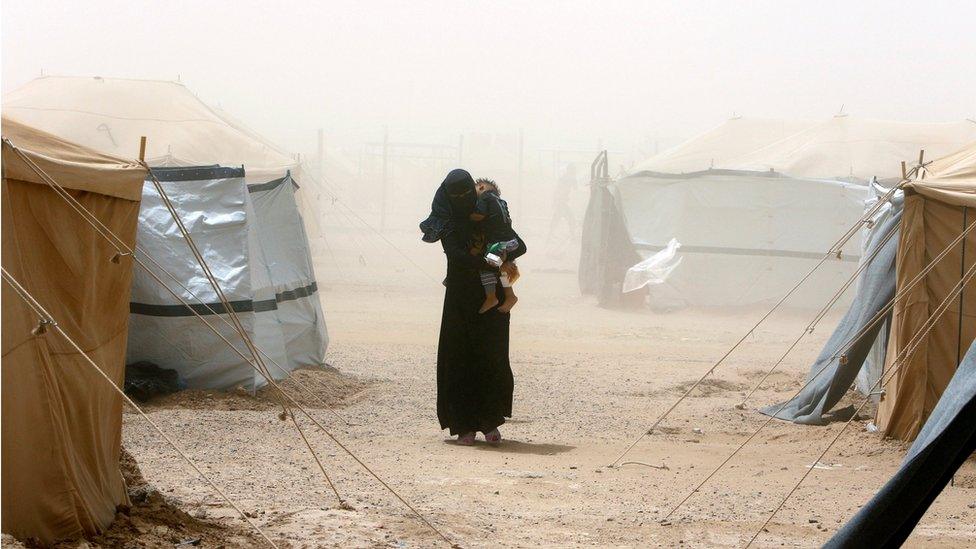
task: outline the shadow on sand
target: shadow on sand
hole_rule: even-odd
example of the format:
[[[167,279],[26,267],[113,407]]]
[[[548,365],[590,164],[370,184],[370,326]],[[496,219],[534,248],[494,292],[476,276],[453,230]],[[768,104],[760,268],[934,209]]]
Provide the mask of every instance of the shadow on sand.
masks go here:
[[[568,452],[576,448],[575,446],[557,444],[541,443],[530,443],[507,439],[498,444],[489,444],[481,440],[477,440],[471,448],[484,451],[536,455],[554,455]],[[450,445],[458,446],[456,439],[447,439],[443,442]]]

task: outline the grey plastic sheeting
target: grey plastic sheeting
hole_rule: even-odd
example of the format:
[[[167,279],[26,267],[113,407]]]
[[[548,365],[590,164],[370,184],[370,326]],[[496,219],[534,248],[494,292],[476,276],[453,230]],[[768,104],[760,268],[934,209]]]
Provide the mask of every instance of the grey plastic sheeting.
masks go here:
[[[825,546],[830,549],[851,548],[900,547],[964,461],[976,450],[976,343],[970,348],[929,418],[925,423],[898,471],[879,491]]]
[[[865,259],[873,257],[860,275],[854,300],[811,368],[807,379],[808,383],[797,397],[784,404],[779,404],[760,409],[762,413],[798,423],[820,425],[826,423],[824,415],[836,405],[851,386],[876,340],[884,322],[872,322],[894,296],[896,283],[895,273],[898,244],[898,232],[903,209],[903,201],[892,200],[891,214],[878,227],[879,237],[868,246]],[[852,339],[863,331],[871,323],[871,327],[851,343]],[[847,363],[841,365],[841,359],[846,355]]]
[[[264,360],[275,379],[286,376],[266,357],[270,357],[286,370],[322,364],[327,343],[324,317],[320,307],[305,236],[295,203],[292,184],[281,185],[256,193],[249,193],[242,174],[193,180],[191,167],[181,180],[161,182],[252,340],[267,355]],[[178,371],[190,388],[258,387],[267,382],[253,368],[142,269],[134,270],[127,356],[127,363],[143,360]],[[189,288],[191,295],[159,271],[159,276],[189,304],[203,302],[222,313],[219,299],[188,248],[170,214],[150,181],[144,187],[137,237],[137,245]],[[193,307],[248,357],[245,345],[237,333],[200,305]],[[211,167],[209,172],[197,170],[201,176],[216,177]]]
[[[328,337],[325,319],[317,291],[309,244],[303,220],[299,213],[295,197],[296,186],[290,176],[265,184],[248,186],[260,228],[258,240],[264,252],[264,257],[275,292],[278,316],[284,338],[285,351],[291,368],[323,365],[328,342]]]
[[[745,306],[776,302],[829,251],[833,243],[861,217],[868,190],[865,186],[831,181],[792,178],[781,174],[712,170],[690,174],[660,174],[644,172],[617,180],[607,187],[617,212],[601,204],[591,212],[620,217],[630,254],[639,254],[635,261],[623,265],[618,278],[636,263],[662,249],[674,237],[680,242],[682,262],[664,284],[649,288],[650,302],[697,306]],[[821,265],[815,274],[791,296],[787,306],[818,308],[830,294],[823,289],[839,287],[855,270],[860,248],[857,238],[846,243],[841,260],[831,260]],[[606,230],[610,223],[591,222],[585,225],[584,246],[595,236],[603,239],[598,245],[608,247],[608,238],[616,236]],[[603,234],[592,231],[602,227]],[[589,266],[581,263],[581,272]]]
[[[886,354],[890,329],[890,317],[885,320],[877,337],[868,353],[863,365],[857,375],[855,383],[857,390],[866,396],[874,390],[873,388],[879,379],[883,370]],[[872,224],[864,229],[862,260],[867,257],[867,250],[872,244],[884,236],[881,230],[884,223],[892,214],[891,203],[884,203],[871,219]],[[870,187],[874,196],[865,203],[866,210],[874,206],[888,190],[872,180]],[[904,192],[900,190],[894,194],[895,202],[904,202]],[[872,398],[876,404],[879,400],[879,395],[876,391]]]

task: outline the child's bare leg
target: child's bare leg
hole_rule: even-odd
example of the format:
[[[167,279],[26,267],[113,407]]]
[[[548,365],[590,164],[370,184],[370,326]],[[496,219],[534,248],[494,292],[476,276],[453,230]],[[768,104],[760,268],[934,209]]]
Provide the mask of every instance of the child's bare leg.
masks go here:
[[[479,311],[479,314],[483,314],[498,305],[499,302],[495,290],[495,285],[484,285],[486,295],[485,299]]]
[[[516,296],[512,287],[508,286],[503,288],[505,296],[504,302],[498,307],[498,311],[502,313],[508,313],[514,307],[518,300],[517,296]]]
[[[508,313],[516,304],[518,299],[514,292],[513,287],[514,281],[517,280],[517,275],[514,279],[510,278],[510,271],[517,271],[513,263],[505,263],[502,267],[499,279],[503,289],[505,298],[502,304],[498,307],[498,311],[502,313]]]

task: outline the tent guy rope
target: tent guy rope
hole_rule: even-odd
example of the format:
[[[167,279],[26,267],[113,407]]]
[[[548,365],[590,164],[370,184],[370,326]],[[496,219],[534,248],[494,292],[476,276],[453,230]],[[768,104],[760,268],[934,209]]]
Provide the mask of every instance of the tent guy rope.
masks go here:
[[[61,327],[58,323],[34,297],[4,267],[0,267],[3,279],[14,291],[39,317],[42,324],[52,328],[61,335],[88,364],[131,406],[148,422],[151,426],[197,474],[211,486],[216,493],[229,505],[273,548],[279,547],[271,539],[209,476],[205,474],[187,454],[120,388],[112,380],[77,344]]]
[[[818,262],[804,275],[760,318],[706,371],[668,408],[623,451],[609,466],[613,468],[641,441],[649,434],[655,431],[662,421],[666,418],[706,379],[751,335],[790,297],[825,263],[832,257],[839,257],[843,246],[856,234],[860,227],[873,217],[894,195],[909,180],[906,178],[894,186],[870,208],[835,242]],[[910,177],[918,171],[918,165],[907,174]]]
[[[92,227],[102,226],[111,236],[95,229],[102,236],[116,247],[120,254],[128,255],[158,283],[202,322],[272,386],[279,390],[284,397],[323,433],[365,470],[406,507],[426,526],[452,547],[460,547],[435,526],[411,504],[338,439],[302,405],[292,396],[281,388],[274,379],[263,372],[234,345],[174,290],[170,287],[140,259],[132,254],[132,250],[116,235],[99,221],[94,215],[78,202],[48,174],[8,140],[3,138],[3,143],[10,147],[26,162],[31,169],[80,215]]]
[[[820,376],[831,365],[830,360],[815,373],[788,399],[756,429],[720,463],[681,500],[670,511],[663,519],[668,519],[676,512],[743,449],[786,408],[787,404],[799,395],[808,386]],[[845,353],[875,324],[882,320],[890,309],[920,282],[949,252],[958,243],[976,227],[976,222],[974,222],[954,240],[923,269],[887,303],[858,334],[849,339],[840,347]],[[831,358],[837,358],[838,353]]]
[[[877,380],[869,393],[873,392],[880,387],[887,385],[909,357],[913,355],[920,343],[929,333],[948,308],[949,304],[962,292],[966,285],[976,274],[976,263],[965,272],[965,274],[938,306],[916,333],[912,339],[895,360],[895,364],[886,381],[882,377]],[[798,489],[815,468],[811,466],[803,474],[767,518],[744,547],[748,549],[758,538],[779,511]],[[839,439],[858,414],[871,399],[870,393],[861,403],[813,463],[819,463]]]
[[[382,232],[371,225],[341,199],[336,192],[329,188],[323,183],[312,177],[311,179],[328,195],[332,198],[333,202],[345,208],[348,212],[353,217],[392,248],[395,252],[409,262],[415,268],[433,282],[441,282],[422,267],[409,255],[387,238]]]
[[[194,256],[224,308],[225,313],[231,320],[235,329],[245,343],[252,357],[256,362],[262,375],[270,380],[272,376],[255,344],[245,328],[239,317],[227,298],[220,285],[184,223],[161,183],[142,158],[147,138],[142,137],[140,147],[140,163],[147,171],[157,192],[171,215],[188,247]],[[309,441],[299,423],[295,420],[292,412],[286,402],[284,392],[278,385],[274,383],[274,387],[278,392],[276,399],[282,408],[282,420],[291,417],[294,426],[327,483],[342,507],[348,507],[326,470],[314,447]]]
[[[119,257],[125,255],[131,256],[141,266],[151,273],[140,260],[133,255],[133,250],[119,237],[76,200],[48,174],[42,169],[28,156],[8,140],[4,139],[3,143],[7,145],[47,184],[101,236],[116,248],[117,252],[116,256],[112,258],[112,262],[118,262]],[[328,484],[334,492],[340,505],[344,505],[344,500],[338,492],[317,456],[313,447],[307,443],[308,450],[315,460]],[[241,325],[238,331],[247,343],[249,338]],[[284,403],[280,403],[283,409],[283,420],[290,412]],[[225,309],[235,316],[229,303],[224,303]],[[265,378],[270,378],[261,369],[257,368]],[[238,350],[226,339],[224,340],[236,351]],[[139,148],[144,152],[144,139]],[[250,364],[249,360],[241,354],[242,358]],[[143,167],[148,171],[148,167],[142,162]],[[171,293],[173,291],[163,284]],[[159,283],[163,282],[154,276]],[[205,263],[202,267],[207,270]],[[177,216],[177,223],[181,223]],[[303,435],[302,440],[307,440]]]
[[[234,327],[229,321],[219,314],[208,304],[196,295],[177,277],[157,262],[153,257],[138,246],[131,248],[99,220],[95,217],[90,215],[67,193],[28,157],[8,140],[4,139],[4,143],[11,147],[28,165],[35,172],[50,186],[80,215],[87,220],[92,227],[116,249],[116,256],[112,261],[116,261],[122,257],[140,253],[161,272],[177,284],[210,313],[218,318],[227,326]],[[331,406],[283,367],[272,357],[255,345],[260,354],[266,358],[299,388],[314,400],[347,425],[352,425]],[[192,310],[189,304],[177,296],[183,305]]]
[[[821,309],[813,321],[805,327],[799,335],[776,361],[736,407],[740,409],[745,409],[746,403],[761,387],[806,335],[813,333],[816,326],[843,295],[846,290],[855,282],[860,275],[881,251],[883,247],[894,235],[899,228],[895,225],[883,238],[879,244],[869,257],[862,261],[856,270]]]

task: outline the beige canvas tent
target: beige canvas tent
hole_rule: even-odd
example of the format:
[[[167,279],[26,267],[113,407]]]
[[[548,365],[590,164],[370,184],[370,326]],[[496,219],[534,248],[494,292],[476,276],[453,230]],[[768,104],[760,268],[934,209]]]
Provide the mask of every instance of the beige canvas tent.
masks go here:
[[[215,164],[246,167],[248,181],[260,183],[283,176],[290,169],[294,177],[298,176],[299,162],[258,135],[202,101],[180,82],[93,77],[48,77],[38,78],[3,96],[3,108],[6,116],[102,152],[128,157],[137,157],[141,136],[149,136],[146,160],[152,166],[197,166]]]
[[[976,336],[976,282],[970,280],[959,297],[955,298],[914,352],[896,372],[892,363],[910,343],[939,305],[960,281],[964,273],[976,260],[976,230],[948,253],[895,307],[885,368],[893,376],[879,405],[878,426],[887,435],[906,440],[914,439],[936,405],[960,362]],[[903,288],[967,227],[976,222],[976,142],[929,165],[923,178],[906,186],[906,194],[897,259],[897,288]]]
[[[289,175],[303,188],[296,196],[297,205],[307,227],[313,254],[323,247],[324,238],[318,212],[327,200],[328,192],[306,175],[298,158],[284,151],[222,110],[208,105],[180,82],[118,78],[45,76],[35,79],[3,96],[3,111],[7,117],[103,153],[133,158],[138,156],[141,136],[148,137],[145,159],[151,167],[197,166],[212,165],[245,166],[247,184],[262,184]]]
[[[44,335],[32,335],[38,319],[5,282],[2,291],[2,530],[22,539],[34,537],[44,542],[98,532],[113,520],[117,505],[127,500],[119,469],[122,399],[53,329]],[[85,223],[5,142],[2,151],[2,262],[5,269],[31,292],[62,327],[117,384],[123,383],[132,262],[127,256],[113,262],[117,250]],[[3,138],[18,147],[129,245],[134,245],[145,170],[137,164],[95,152],[3,118]]]
[[[911,123],[866,119],[850,116],[838,116],[741,156],[733,161],[735,169],[763,171],[771,170],[797,177],[806,177],[857,180],[900,178],[900,162],[917,158],[919,151],[925,149],[927,158],[935,158],[949,154],[976,139],[976,123],[968,120],[946,123]]]
[[[734,117],[711,129],[676,146],[661,152],[636,164],[629,172],[634,173],[646,171],[675,174],[694,172],[716,168],[733,168],[734,161],[744,155],[817,125],[815,121],[759,118],[753,117]]]

